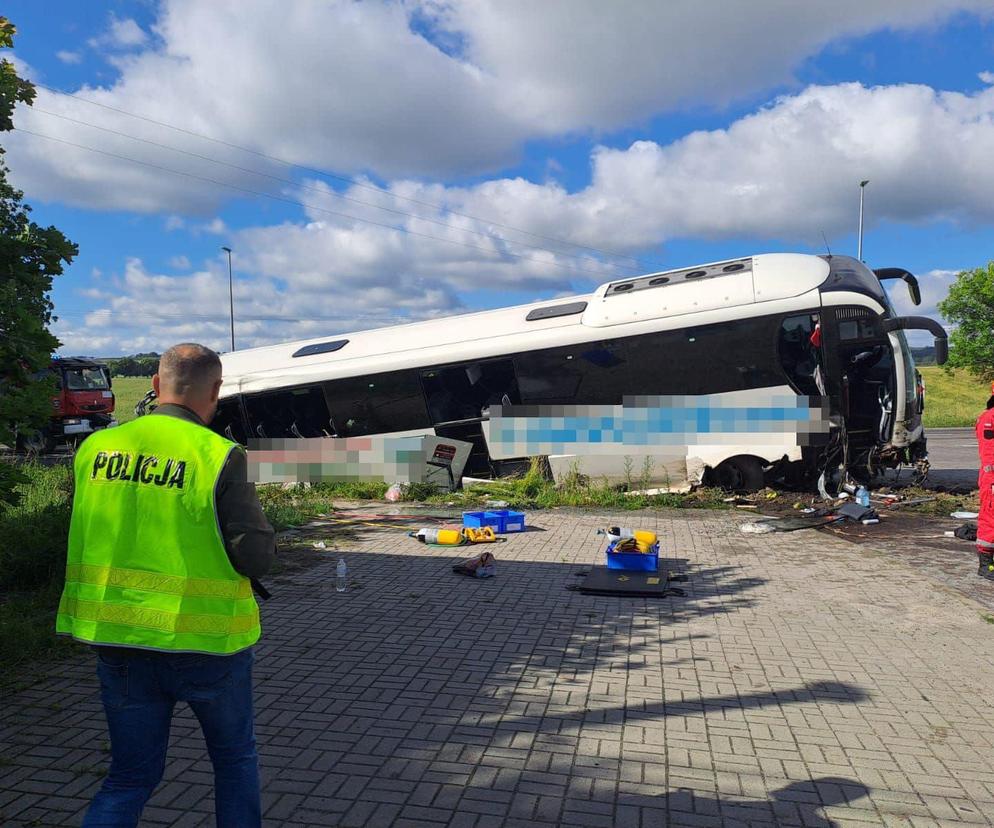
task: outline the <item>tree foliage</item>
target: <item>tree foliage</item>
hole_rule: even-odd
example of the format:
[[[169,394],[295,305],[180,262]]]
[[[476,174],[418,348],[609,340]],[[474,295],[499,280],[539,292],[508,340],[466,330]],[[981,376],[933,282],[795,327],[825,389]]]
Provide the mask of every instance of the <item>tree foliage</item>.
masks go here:
[[[157,373],[160,355],[154,352],[148,352],[112,359],[106,361],[113,376],[132,377],[150,377]]]
[[[55,387],[45,368],[59,343],[47,328],[51,322],[53,306],[48,296],[53,278],[63,272],[63,266],[70,263],[77,252],[76,246],[54,227],[42,228],[29,219],[30,208],[23,203],[23,194],[9,184],[3,150],[0,146],[0,443],[11,444],[16,431],[41,427],[51,415],[51,397]],[[31,105],[35,96],[34,85],[18,76],[13,63],[0,58],[0,132],[13,130],[13,114],[17,103]],[[13,466],[0,462],[0,504],[13,503],[19,498],[17,487],[27,479]],[[0,49],[12,48],[16,29],[7,18],[0,17]]]
[[[950,355],[948,364],[952,367],[965,368],[985,380],[994,380],[994,261],[990,261],[987,265],[959,273],[946,298],[937,307],[947,321],[956,326],[950,336]]]
[[[4,152],[0,147],[0,443],[10,443],[16,430],[41,427],[50,416],[53,385],[45,370],[59,341],[49,330],[53,308],[49,295],[54,277],[60,275],[78,252],[78,248],[54,227],[43,228],[30,220],[30,207],[23,203],[23,193],[8,183]],[[34,85],[18,76],[12,63],[4,58],[0,63],[0,132],[13,130],[13,111],[18,103],[31,105],[35,95]],[[0,49],[12,48],[16,29],[7,18],[0,17]]]

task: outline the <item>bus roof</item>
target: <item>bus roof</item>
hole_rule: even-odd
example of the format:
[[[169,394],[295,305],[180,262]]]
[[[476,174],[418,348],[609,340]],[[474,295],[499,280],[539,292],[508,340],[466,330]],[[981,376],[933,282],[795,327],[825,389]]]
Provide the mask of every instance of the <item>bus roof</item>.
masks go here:
[[[617,280],[603,284],[592,293],[500,309],[475,312],[405,324],[237,351],[222,355],[224,378],[221,396],[257,392],[345,377],[490,357],[536,349],[643,333],[653,330],[732,319],[756,313],[752,306],[798,297],[817,289],[829,276],[830,266],[821,256],[777,253],[753,256]]]

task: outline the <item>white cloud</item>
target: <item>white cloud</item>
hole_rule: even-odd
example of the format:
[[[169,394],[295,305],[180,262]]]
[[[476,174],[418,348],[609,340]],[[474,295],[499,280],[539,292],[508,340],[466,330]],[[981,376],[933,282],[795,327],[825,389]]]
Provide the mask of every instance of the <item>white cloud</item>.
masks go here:
[[[815,241],[823,230],[830,236],[854,230],[857,181],[870,178],[866,193],[869,227],[878,220],[919,221],[940,218],[986,221],[994,219],[994,204],[988,196],[994,181],[994,170],[984,159],[994,156],[994,88],[971,95],[941,92],[919,85],[867,88],[854,83],[828,87],[812,87],[732,124],[727,130],[694,133],[666,146],[639,141],[626,150],[603,149],[596,154],[594,183],[577,201],[619,206],[617,233],[620,243],[636,247],[671,236],[722,237],[747,235]]]
[[[603,132],[637,124],[685,102],[712,107],[792,80],[791,69],[832,41],[886,28],[906,29],[936,23],[959,9],[990,13],[990,0],[839,0],[831,4],[772,0],[738,3],[616,3],[607,15],[600,0],[535,4],[534,0],[424,0],[279,4],[266,0],[206,4],[196,0],[163,0],[153,41],[131,20],[112,19],[106,44],[140,48],[114,59],[121,75],[113,87],[79,89],[83,97],[307,165],[353,173],[371,170],[384,177],[443,176],[496,169],[514,160],[526,141],[579,132]],[[109,209],[206,213],[239,193],[207,183],[16,133],[9,142],[19,175],[33,197]],[[19,113],[19,126],[118,154],[216,179],[246,189],[273,191],[275,182],[45,116]],[[245,154],[65,98],[55,98],[41,90],[37,107],[281,176],[286,169]]]
[[[18,56],[15,53],[7,51],[2,55],[2,59],[10,62],[13,66],[18,76],[24,79],[33,80],[38,76],[34,69],[29,63]]]
[[[129,49],[141,46],[148,42],[149,36],[137,23],[134,19],[128,18],[121,19],[112,13],[107,30],[99,36],[89,40],[87,44],[96,49]]]
[[[198,228],[200,232],[205,232],[214,235],[222,235],[228,232],[227,224],[219,217],[216,217]]]
[[[948,325],[938,310],[937,304],[945,299],[951,286],[955,283],[960,270],[936,269],[917,275],[921,293],[921,305],[915,307],[905,284],[899,281],[893,281],[885,283],[892,303],[897,314],[903,316],[925,316],[938,320],[948,328]],[[932,344],[933,338],[930,333],[919,331],[908,331],[907,336],[909,343],[915,346],[927,346]]]
[[[994,72],[988,71],[981,71],[978,75],[978,77],[983,83],[988,84],[994,84]]]
[[[444,268],[447,257],[462,262],[470,248],[481,247],[474,259],[484,264],[503,251],[537,255],[530,245],[575,255],[579,252],[539,237],[553,237],[588,246],[631,253],[679,237],[783,239],[820,248],[822,231],[830,238],[855,231],[858,181],[866,177],[867,233],[880,221],[913,222],[955,218],[967,223],[994,221],[994,167],[985,160],[994,156],[994,87],[973,94],[943,93],[921,85],[867,88],[854,83],[825,87],[811,87],[737,121],[727,129],[693,133],[668,145],[639,140],[626,149],[598,148],[592,156],[592,181],[588,187],[572,194],[555,182],[537,183],[518,178],[488,180],[467,189],[400,180],[391,184],[389,194],[371,192],[360,183],[340,194],[312,181],[296,194],[312,206],[307,212],[315,227],[292,225],[269,229],[271,256],[284,247],[302,251],[335,235],[339,248],[324,261],[359,261],[370,239],[387,250],[398,244],[400,227],[419,235],[402,242],[406,249],[419,249],[419,257],[436,269]],[[506,227],[527,228],[538,237],[510,232]],[[575,265],[577,274],[597,266],[587,261]],[[391,225],[389,230],[362,223],[360,219]],[[483,216],[491,221],[472,221],[464,215]]]
[[[178,270],[189,270],[191,266],[191,263],[188,257],[184,255],[176,255],[169,259],[169,266]]]
[[[905,284],[900,281],[887,282],[887,289],[896,312],[900,315],[920,315],[941,318],[936,305],[948,295],[949,289],[956,280],[959,270],[935,269],[918,276],[922,301],[920,306],[914,305]]]
[[[142,45],[148,40],[148,36],[133,19],[123,19],[125,20],[113,19],[109,33],[113,42],[117,45],[124,47],[133,47]]]
[[[53,329],[63,342],[63,352],[114,354],[163,349],[178,341],[195,340],[222,351],[229,348],[229,302],[227,268],[219,262],[208,269],[180,276],[149,272],[140,259],[128,259],[114,294],[93,290],[86,295],[101,300],[98,308],[61,314]],[[457,312],[462,305],[446,285],[400,274],[390,283],[375,284],[337,279],[327,273],[321,283],[290,273],[280,283],[266,276],[243,275],[238,268],[234,285],[236,342],[239,348],[363,328],[377,327]]]
[[[56,52],[56,58],[64,64],[73,65],[81,63],[83,58],[82,53],[78,51],[60,50]]]
[[[81,288],[76,291],[78,295],[92,299],[104,299],[109,295],[98,288],[92,287],[90,288]]]
[[[679,237],[792,239],[819,248],[822,230],[830,237],[854,231],[858,180],[867,176],[867,238],[871,264],[913,267],[914,262],[872,260],[872,230],[879,221],[914,222],[953,217],[971,223],[994,221],[994,169],[985,160],[994,156],[994,87],[971,95],[938,92],[923,86],[866,88],[850,84],[812,88],[782,99],[722,130],[694,133],[666,146],[642,140],[623,150],[599,149],[593,155],[592,184],[573,194],[552,181],[540,184],[521,179],[497,179],[462,188],[414,181],[393,181],[387,193],[368,190],[361,181],[340,194],[318,181],[304,182],[295,195],[309,204],[304,220],[232,230],[216,217],[199,231],[221,233],[235,252],[244,317],[259,317],[244,333],[254,343],[373,325],[393,316],[429,316],[453,310],[481,289],[547,296],[590,287],[624,273],[651,269],[548,240],[554,237],[579,245],[633,252]],[[112,311],[138,320],[143,314],[189,313],[189,308],[224,308],[224,261],[220,253],[211,270],[180,277],[148,274],[140,263],[130,262]],[[950,277],[939,271],[922,279],[925,306],[916,312],[932,316]],[[903,286],[897,285],[896,302],[905,302]],[[533,236],[513,231],[510,227],[529,228]]]
[[[774,85],[792,81],[791,71],[801,60],[840,38],[858,36],[884,28],[906,30],[934,23],[960,9],[991,13],[989,0],[962,3],[955,0],[840,0],[830,3],[759,0],[743,3],[702,0],[696,3],[630,2],[612,4],[609,14],[601,1],[536,3],[532,0],[436,0],[425,4],[437,25],[465,43],[463,54],[475,67],[500,81],[497,93],[504,109],[520,113],[531,123],[541,122],[553,133],[581,129],[613,129],[621,124],[642,122],[657,112],[689,102],[695,105],[723,103]]]

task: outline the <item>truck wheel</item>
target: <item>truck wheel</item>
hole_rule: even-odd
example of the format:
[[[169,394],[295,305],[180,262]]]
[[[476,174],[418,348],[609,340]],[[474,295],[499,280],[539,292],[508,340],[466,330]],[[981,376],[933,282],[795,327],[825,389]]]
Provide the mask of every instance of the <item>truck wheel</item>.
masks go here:
[[[44,430],[36,430],[25,433],[18,433],[16,440],[16,446],[19,451],[28,454],[37,455],[49,453],[54,450],[54,441],[50,435]]]
[[[728,492],[756,492],[764,487],[764,478],[763,465],[758,458],[743,455],[726,459],[715,468],[712,473],[712,479],[718,487]]]

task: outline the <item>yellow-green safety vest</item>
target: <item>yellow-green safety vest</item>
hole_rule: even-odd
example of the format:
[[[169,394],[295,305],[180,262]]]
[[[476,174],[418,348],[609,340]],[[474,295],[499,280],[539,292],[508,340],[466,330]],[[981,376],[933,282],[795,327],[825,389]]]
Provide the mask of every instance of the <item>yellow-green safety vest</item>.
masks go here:
[[[241,450],[236,444],[195,423],[165,415],[141,417],[120,426],[96,432],[81,444],[74,461],[75,491],[70,529],[65,585],[57,616],[57,632],[91,643],[176,652],[233,653],[253,645],[261,634],[259,611],[248,579],[235,571],[227,556],[215,507],[215,488],[230,451]]]

